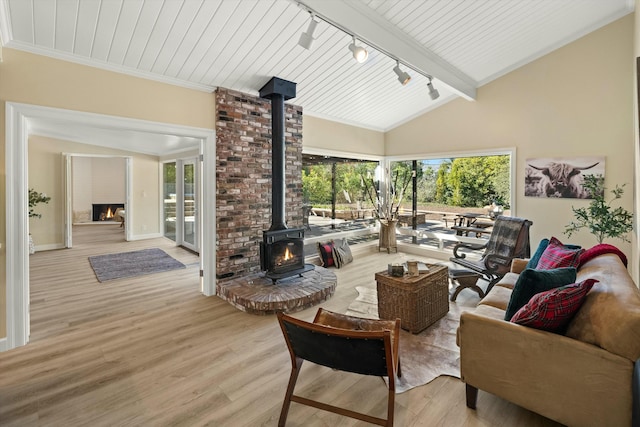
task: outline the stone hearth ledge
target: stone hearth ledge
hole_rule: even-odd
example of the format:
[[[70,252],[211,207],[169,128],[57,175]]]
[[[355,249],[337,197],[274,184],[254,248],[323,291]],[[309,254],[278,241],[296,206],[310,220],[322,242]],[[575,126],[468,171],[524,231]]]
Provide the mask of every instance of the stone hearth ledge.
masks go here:
[[[241,277],[219,284],[219,296],[240,310],[252,314],[264,315],[279,312],[291,313],[311,307],[325,301],[334,294],[337,283],[337,279],[334,273],[324,267],[316,266],[314,270],[306,272],[299,276],[295,276],[280,280],[275,284],[261,273]]]

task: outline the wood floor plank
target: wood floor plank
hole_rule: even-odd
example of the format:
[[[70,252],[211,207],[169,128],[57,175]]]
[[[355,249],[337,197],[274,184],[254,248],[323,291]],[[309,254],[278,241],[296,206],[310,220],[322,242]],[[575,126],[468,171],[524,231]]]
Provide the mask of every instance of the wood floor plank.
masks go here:
[[[74,248],[36,253],[30,257],[31,335],[29,345],[0,353],[0,425],[5,426],[219,426],[276,426],[291,366],[290,358],[275,316],[259,316],[241,312],[217,297],[205,297],[200,294],[198,257],[163,238],[125,243],[123,230],[116,226],[74,226]],[[396,426],[491,426],[495,425],[554,426],[558,424],[481,391],[476,412],[465,407],[464,384],[457,378],[440,377],[429,384],[396,396]],[[303,367],[296,392],[305,396],[381,416],[386,415],[386,388],[381,379],[342,373],[306,362]],[[153,248],[161,248],[186,265],[186,269],[99,283],[89,264],[88,256]],[[344,312],[357,295],[355,286],[375,287],[374,272],[386,269],[388,262],[404,262],[411,255],[378,253],[365,249],[354,251],[354,262],[336,271],[338,284],[335,294],[320,306],[332,311]],[[287,426],[362,426],[368,424],[292,403]],[[462,292],[457,304],[474,306],[478,299],[476,294]],[[312,320],[318,306],[293,314],[305,320]]]

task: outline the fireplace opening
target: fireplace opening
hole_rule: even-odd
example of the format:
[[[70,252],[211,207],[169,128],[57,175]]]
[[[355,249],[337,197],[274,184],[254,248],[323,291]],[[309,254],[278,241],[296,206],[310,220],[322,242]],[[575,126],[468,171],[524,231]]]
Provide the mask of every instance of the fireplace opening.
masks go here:
[[[116,221],[115,215],[117,208],[124,208],[124,204],[111,203],[113,204],[92,204],[92,221],[96,222],[103,221]]]

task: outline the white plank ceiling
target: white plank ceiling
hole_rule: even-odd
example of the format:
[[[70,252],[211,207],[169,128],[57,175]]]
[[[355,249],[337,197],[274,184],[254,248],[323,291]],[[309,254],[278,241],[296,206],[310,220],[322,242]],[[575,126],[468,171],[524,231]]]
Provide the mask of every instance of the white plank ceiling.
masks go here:
[[[385,131],[459,96],[472,100],[478,87],[633,11],[633,0],[301,0],[302,4],[289,0],[0,0],[0,33],[4,46],[205,91],[223,87],[257,95],[259,89],[273,76],[297,82],[297,97],[289,102],[302,106],[306,114],[377,130]],[[310,10],[318,12],[315,40],[309,51],[297,44],[300,34],[308,28]],[[361,64],[355,61],[348,49],[354,33],[369,52],[369,59]],[[413,79],[405,86],[401,86],[392,70],[397,59]],[[422,74],[432,75],[441,97],[433,102],[427,94],[427,78]]]

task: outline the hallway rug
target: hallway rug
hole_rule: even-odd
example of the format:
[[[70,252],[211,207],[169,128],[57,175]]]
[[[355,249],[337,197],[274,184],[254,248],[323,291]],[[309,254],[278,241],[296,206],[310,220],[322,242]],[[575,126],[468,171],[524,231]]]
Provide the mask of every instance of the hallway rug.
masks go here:
[[[184,264],[175,259],[159,248],[153,248],[136,251],[94,256],[89,257],[89,261],[94,271],[99,282],[103,282],[116,279],[127,278],[178,269],[187,268]]]
[[[396,393],[401,393],[430,382],[441,375],[447,375],[460,379],[459,350],[456,344],[456,333],[461,312],[473,310],[466,307],[461,309],[456,303],[450,301],[450,310],[445,316],[417,335],[401,329],[399,352],[402,372],[402,376],[396,380]],[[375,289],[357,286],[358,296],[350,305],[346,313],[350,315],[377,319],[377,293]]]

